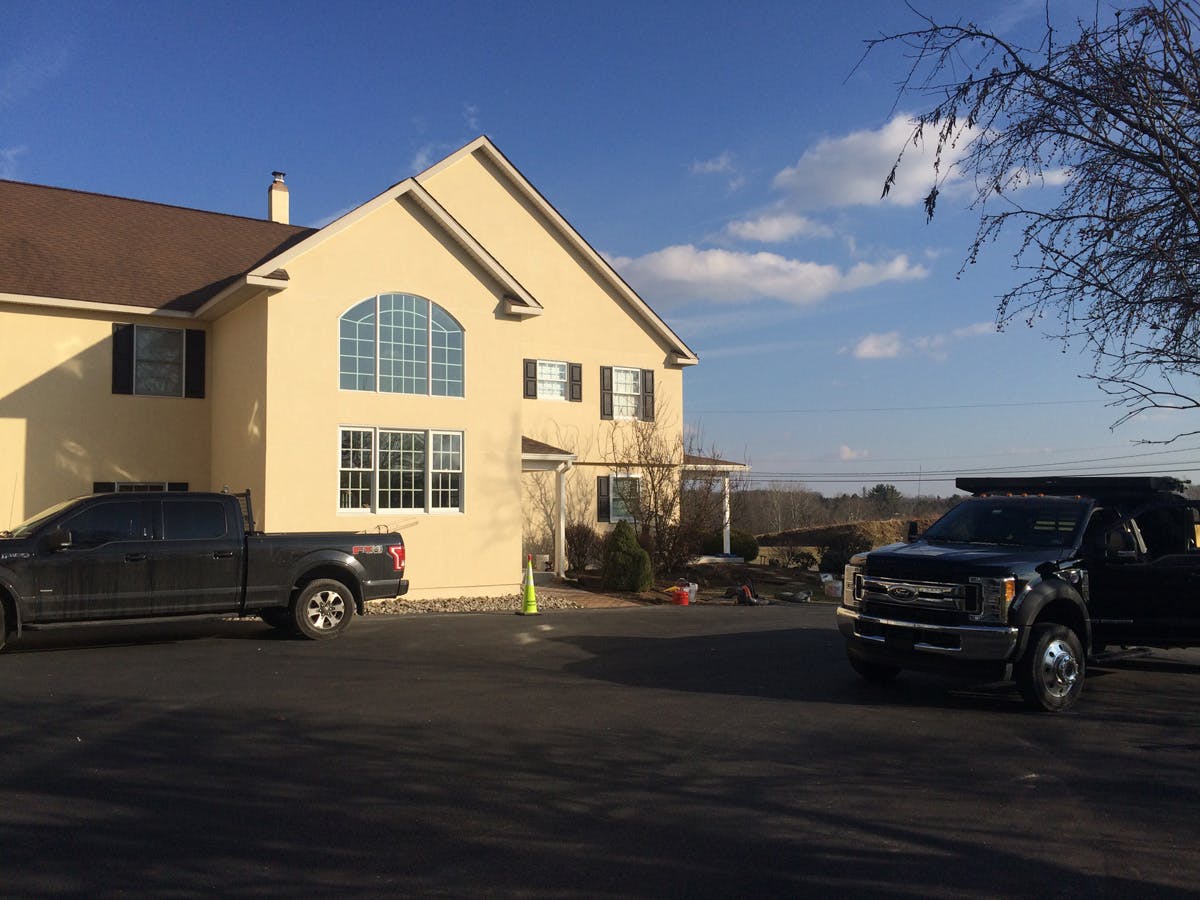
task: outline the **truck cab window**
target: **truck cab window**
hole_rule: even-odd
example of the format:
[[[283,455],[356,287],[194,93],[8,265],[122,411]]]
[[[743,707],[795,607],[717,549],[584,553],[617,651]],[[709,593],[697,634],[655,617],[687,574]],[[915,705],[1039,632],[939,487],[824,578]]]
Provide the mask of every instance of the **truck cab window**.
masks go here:
[[[145,539],[146,535],[141,502],[124,502],[103,504],[89,508],[63,522],[62,527],[70,532],[72,547],[85,549],[116,541]]]
[[[224,505],[218,501],[204,500],[170,501],[163,501],[163,537],[167,540],[211,540],[225,537],[227,533],[227,525]]]

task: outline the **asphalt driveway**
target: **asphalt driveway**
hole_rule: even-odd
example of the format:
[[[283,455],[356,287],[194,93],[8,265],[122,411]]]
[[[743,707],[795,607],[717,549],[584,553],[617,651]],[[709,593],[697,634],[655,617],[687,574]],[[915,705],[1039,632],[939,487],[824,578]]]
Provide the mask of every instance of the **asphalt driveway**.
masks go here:
[[[861,683],[845,664],[831,606],[575,609],[538,616],[444,615],[363,618],[340,640],[320,644],[288,640],[251,621],[45,633],[29,637],[0,657],[6,700],[0,731],[5,760],[0,780],[1,893],[6,896],[272,896],[735,897],[1192,896],[1200,878],[1197,752],[1200,720],[1200,652],[1161,653],[1097,668],[1077,712],[1057,717],[1026,713],[1013,690],[912,676],[881,689]]]

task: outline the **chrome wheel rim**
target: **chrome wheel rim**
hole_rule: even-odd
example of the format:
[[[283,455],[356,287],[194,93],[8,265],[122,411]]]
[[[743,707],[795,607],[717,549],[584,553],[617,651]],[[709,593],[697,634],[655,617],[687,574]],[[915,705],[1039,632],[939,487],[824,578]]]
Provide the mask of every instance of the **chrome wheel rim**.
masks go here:
[[[1042,686],[1048,695],[1060,699],[1066,697],[1072,690],[1078,681],[1080,674],[1078,662],[1069,645],[1061,639],[1055,639],[1048,644],[1043,653],[1038,670]]]
[[[321,631],[336,628],[346,614],[346,606],[345,601],[341,594],[333,590],[324,590],[315,594],[309,599],[306,609],[306,617],[312,628]]]

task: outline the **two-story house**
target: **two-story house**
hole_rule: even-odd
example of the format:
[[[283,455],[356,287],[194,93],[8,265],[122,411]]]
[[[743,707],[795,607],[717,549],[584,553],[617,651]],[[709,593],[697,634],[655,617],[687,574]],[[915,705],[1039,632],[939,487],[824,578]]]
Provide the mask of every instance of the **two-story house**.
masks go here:
[[[611,465],[612,430],[649,420],[682,445],[682,373],[697,357],[484,136],[411,179],[401,181],[319,230],[288,225],[288,189],[279,173],[268,189],[268,219],[258,220],[56,188],[0,180],[0,522],[15,523],[60,500],[98,490],[251,488],[265,530],[403,530],[414,597],[510,592],[520,575],[523,524],[531,512],[530,483],[552,484],[557,568],[562,569],[562,529],[568,497],[588,497],[585,517],[599,526],[620,517],[620,480],[637,474]]]

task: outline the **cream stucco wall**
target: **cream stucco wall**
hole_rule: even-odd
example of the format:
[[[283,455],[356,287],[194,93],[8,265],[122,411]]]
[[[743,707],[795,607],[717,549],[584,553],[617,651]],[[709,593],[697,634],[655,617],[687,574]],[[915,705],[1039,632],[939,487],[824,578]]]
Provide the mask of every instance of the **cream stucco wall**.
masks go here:
[[[211,480],[214,489],[228,488],[235,492],[251,489],[256,517],[261,528],[266,479],[267,396],[267,299],[262,294],[215,321],[211,328],[211,348],[210,395],[212,399]]]
[[[112,324],[116,322],[172,327],[202,327],[193,322],[141,316],[111,317],[95,313],[0,303],[0,491],[0,521],[13,524],[62,499],[91,492],[95,481],[141,481],[186,482],[194,489],[209,488],[209,400],[118,395],[112,393]]]
[[[579,459],[567,477],[567,490],[576,505],[582,498],[588,505],[587,520],[596,525],[595,478],[609,472],[614,455],[614,432],[628,425],[600,420],[600,369],[602,365],[655,370],[656,421],[664,436],[682,447],[683,369],[669,364],[670,350],[661,337],[579,250],[562,237],[536,205],[518,191],[483,149],[437,169],[421,182],[453,216],[478,238],[544,307],[544,313],[522,322],[518,342],[507,364],[514,378],[520,379],[523,358],[555,360],[583,365],[583,401],[522,400],[520,407],[522,433],[527,436],[575,453]],[[527,500],[526,516],[535,515]],[[520,381],[511,388],[520,396]]]
[[[520,577],[520,417],[518,373],[511,363],[522,324],[499,313],[501,289],[459,246],[435,232],[421,214],[402,199],[386,205],[288,264],[289,287],[267,301],[268,347],[266,474],[263,514],[266,529],[398,529],[405,535],[413,597],[514,591]],[[465,397],[453,398],[341,390],[339,386],[339,316],[364,299],[391,292],[413,294],[432,300],[457,319],[465,331]],[[464,437],[464,511],[384,515],[338,511],[339,426],[461,431]]]

